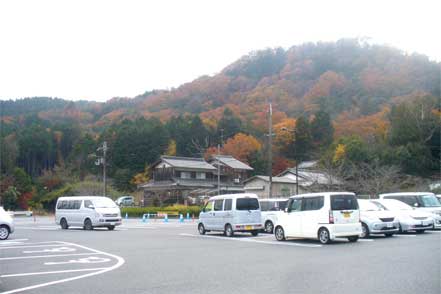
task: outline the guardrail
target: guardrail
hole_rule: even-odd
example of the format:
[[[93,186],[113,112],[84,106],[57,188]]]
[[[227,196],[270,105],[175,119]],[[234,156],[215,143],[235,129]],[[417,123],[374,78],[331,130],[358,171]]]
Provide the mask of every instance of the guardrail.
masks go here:
[[[33,211],[8,211],[8,213],[12,216],[25,216],[29,217],[33,216]]]
[[[142,218],[142,222],[146,223],[152,220],[155,222],[159,220],[160,220],[166,223],[169,221],[169,218],[178,219],[180,223],[186,221],[184,220],[190,221],[190,220],[194,221],[194,214],[190,217],[189,213],[188,212],[184,218],[184,215],[177,212],[175,213],[171,213],[159,212],[157,213],[149,213],[143,214]],[[127,213],[126,215],[126,220],[127,218]]]

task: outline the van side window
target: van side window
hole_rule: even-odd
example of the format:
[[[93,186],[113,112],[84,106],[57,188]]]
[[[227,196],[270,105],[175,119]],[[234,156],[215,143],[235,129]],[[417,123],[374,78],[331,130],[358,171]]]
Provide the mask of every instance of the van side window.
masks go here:
[[[66,209],[73,209],[74,207],[74,201],[73,200],[69,200],[67,201],[67,205]]]
[[[61,201],[60,200],[57,206],[57,209],[65,209],[66,205],[66,201],[64,200]]]
[[[302,198],[298,198],[300,199],[292,199],[292,201],[290,207],[290,211],[292,212],[301,211],[302,203]]]
[[[204,210],[205,212],[212,211],[213,203],[213,201],[208,201],[204,208]]]
[[[401,201],[413,207],[416,204],[414,203],[418,203],[418,200],[416,196],[402,196],[396,195],[398,196],[387,196],[383,198],[388,199],[393,199]]]
[[[224,210],[227,211],[231,211],[232,209],[232,199],[225,199],[224,206]]]
[[[324,204],[324,197],[322,196],[318,196],[320,197],[312,197],[304,198],[303,201],[303,206],[302,211],[305,211],[318,210],[322,208]]]
[[[93,205],[92,201],[88,200],[84,200],[84,207],[87,208],[93,207]]]
[[[222,199],[218,200],[215,200],[214,205],[214,211],[222,211],[223,201]]]
[[[80,209],[81,206],[81,202],[83,201],[79,200],[74,200],[73,209],[78,209],[76,210]]]

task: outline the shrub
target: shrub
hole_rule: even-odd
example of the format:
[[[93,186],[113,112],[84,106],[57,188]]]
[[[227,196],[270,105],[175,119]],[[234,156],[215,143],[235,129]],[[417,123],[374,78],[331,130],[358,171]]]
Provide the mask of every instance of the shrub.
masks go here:
[[[148,213],[155,214],[159,212],[172,213],[184,214],[183,215],[185,219],[187,213],[189,213],[190,217],[194,214],[195,217],[198,217],[201,210],[201,206],[195,206],[175,205],[170,206],[162,207],[121,207],[121,215],[124,217],[127,212],[129,217],[142,217],[142,215]]]

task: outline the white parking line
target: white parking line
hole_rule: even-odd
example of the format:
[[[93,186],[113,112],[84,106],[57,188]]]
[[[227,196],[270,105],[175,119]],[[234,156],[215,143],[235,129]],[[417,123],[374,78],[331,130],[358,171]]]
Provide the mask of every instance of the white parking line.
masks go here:
[[[107,254],[105,253],[79,253],[75,254],[70,254],[52,255],[46,255],[32,256],[28,256],[12,257],[0,258],[0,260],[12,260],[23,259],[42,258],[60,257],[71,256],[87,255],[98,254]],[[77,244],[76,246],[78,246]]]
[[[0,278],[15,277],[27,276],[38,275],[50,274],[69,273],[74,272],[89,271],[93,271],[107,269],[105,268],[91,268],[89,269],[85,269],[67,270],[56,271],[40,272],[27,273],[15,274],[1,275]]]
[[[57,242],[62,243],[69,246],[75,246],[83,249],[94,252],[94,254],[101,254],[109,256],[117,260],[117,262],[115,265],[95,271],[91,273],[86,274],[74,277],[67,278],[39,284],[35,285],[12,290],[1,293],[4,294],[10,294],[43,287],[47,286],[80,279],[97,275],[105,273],[113,270],[118,268],[124,264],[124,259],[118,256],[111,254],[107,253],[80,245],[68,242],[54,241]]]
[[[416,235],[398,235],[396,234],[393,236],[398,237],[416,237]]]
[[[216,239],[226,240],[231,241],[248,242],[265,244],[272,245],[293,246],[302,247],[306,247],[315,248],[322,247],[322,245],[308,244],[295,243],[288,241],[283,242],[273,241],[263,241],[254,239],[244,238],[232,238],[224,237],[209,235],[198,235],[183,233],[180,234],[180,236],[195,237],[201,238]]]
[[[0,249],[10,249],[23,248],[27,248],[44,247],[51,247],[62,246],[66,246],[63,244],[55,244],[49,245],[49,244],[47,245],[39,245],[23,246],[18,246],[4,247],[0,247]],[[24,243],[19,243],[22,244]]]

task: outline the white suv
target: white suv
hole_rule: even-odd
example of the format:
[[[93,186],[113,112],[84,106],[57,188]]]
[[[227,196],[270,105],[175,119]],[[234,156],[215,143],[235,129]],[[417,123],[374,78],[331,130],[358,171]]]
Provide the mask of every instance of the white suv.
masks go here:
[[[344,192],[324,192],[320,193],[316,193],[299,195],[290,197],[284,214],[278,217],[278,221],[275,227],[275,236],[278,241],[282,241],[290,237],[296,237],[317,239],[323,244],[327,244],[339,237],[347,238],[351,242],[356,242],[362,231],[360,220],[360,215],[357,198],[354,193]]]
[[[12,218],[3,208],[4,207],[0,207],[0,240],[5,240],[8,238],[10,234],[14,232],[14,222]]]

